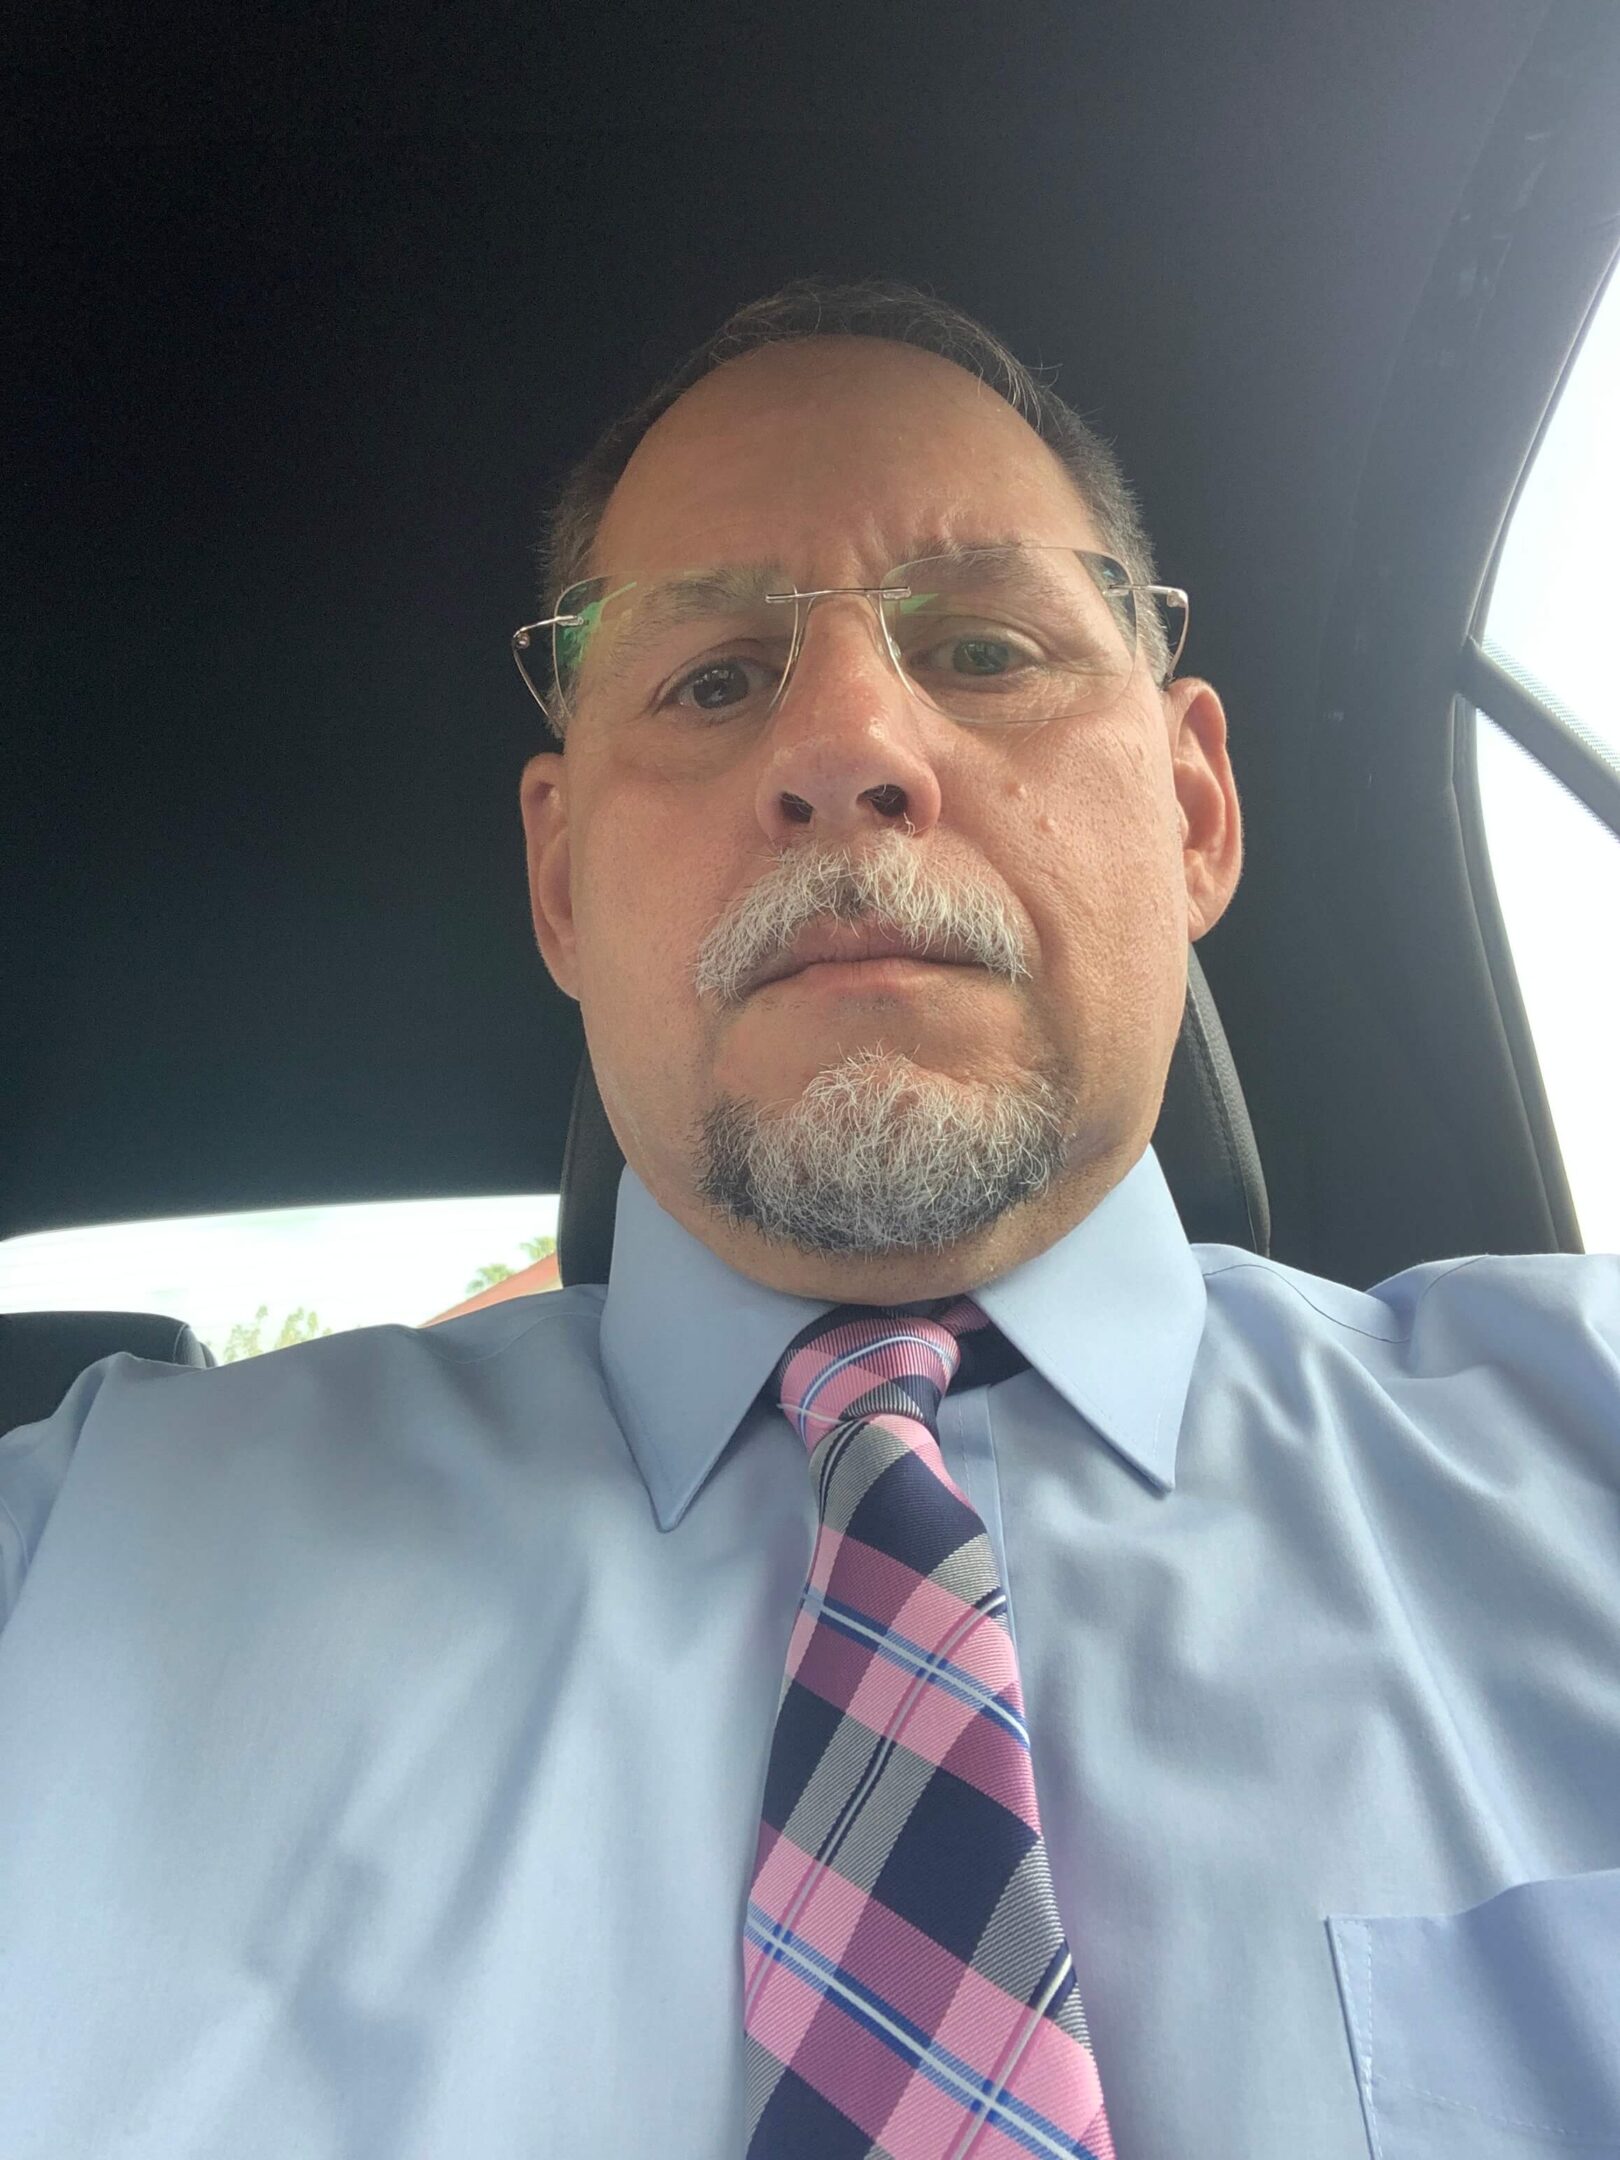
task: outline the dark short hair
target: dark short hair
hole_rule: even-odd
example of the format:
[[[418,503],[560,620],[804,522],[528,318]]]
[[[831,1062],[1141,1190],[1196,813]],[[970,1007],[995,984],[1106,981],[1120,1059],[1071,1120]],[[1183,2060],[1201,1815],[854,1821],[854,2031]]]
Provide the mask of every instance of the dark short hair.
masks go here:
[[[806,276],[740,308],[631,410],[612,423],[583,458],[568,470],[547,518],[544,536],[537,549],[542,616],[553,615],[562,592],[586,576],[590,555],[609,497],[638,445],[659,417],[694,383],[724,364],[770,344],[820,337],[870,336],[919,347],[963,367],[998,392],[1051,448],[1089,509],[1106,549],[1120,560],[1136,585],[1155,582],[1152,549],[1132,490],[1110,445],[987,328],[962,310],[907,282],[874,280],[847,283]],[[1142,642],[1156,674],[1163,675],[1169,658],[1159,611],[1149,606],[1140,615]]]

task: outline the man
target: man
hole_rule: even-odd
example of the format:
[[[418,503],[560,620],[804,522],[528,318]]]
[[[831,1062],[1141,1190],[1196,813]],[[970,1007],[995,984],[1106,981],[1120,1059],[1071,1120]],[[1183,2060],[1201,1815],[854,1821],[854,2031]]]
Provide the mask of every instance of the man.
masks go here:
[[[13,1519],[0,1640],[1,2149],[9,2156],[661,2155],[663,2160],[987,2160],[1021,2153],[1333,2160],[1595,2149],[1620,2137],[1620,1441],[1620,1268],[1602,1257],[1437,1263],[1362,1294],[1183,1235],[1149,1144],[1183,1002],[1187,946],[1220,919],[1240,869],[1239,810],[1216,692],[1173,673],[1174,615],[1108,454],[1073,423],[1062,453],[981,376],[1001,349],[967,320],[907,290],[808,288],[742,312],[671,395],[618,431],[555,519],[546,624],[520,646],[565,746],[532,759],[522,789],[536,936],[551,974],[580,1003],[602,1097],[626,1157],[609,1286],[496,1304],[431,1331],[371,1330],[206,1374],[113,1359],[81,1378],[55,1418],[0,1442],[0,1491]]]

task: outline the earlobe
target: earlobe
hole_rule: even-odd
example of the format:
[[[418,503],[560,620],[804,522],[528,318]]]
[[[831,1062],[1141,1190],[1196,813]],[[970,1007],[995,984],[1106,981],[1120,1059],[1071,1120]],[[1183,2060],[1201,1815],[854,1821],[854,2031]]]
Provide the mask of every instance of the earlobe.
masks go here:
[[[578,1002],[576,954],[564,759],[560,753],[542,753],[530,759],[522,775],[520,796],[525,835],[532,922],[541,956],[559,989]]]

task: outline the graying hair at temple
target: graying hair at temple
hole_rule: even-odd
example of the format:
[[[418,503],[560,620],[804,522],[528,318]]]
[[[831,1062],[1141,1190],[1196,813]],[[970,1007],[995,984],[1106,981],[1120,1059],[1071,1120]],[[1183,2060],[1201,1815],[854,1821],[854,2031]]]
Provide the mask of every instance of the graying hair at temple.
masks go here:
[[[1111,447],[988,329],[956,306],[909,284],[875,279],[845,284],[808,276],[738,309],[660,384],[610,427],[564,477],[537,550],[542,616],[554,614],[562,591],[589,574],[590,552],[612,491],[641,440],[660,416],[692,385],[721,365],[767,345],[815,336],[878,337],[918,347],[952,361],[995,389],[1052,449],[1092,513],[1105,550],[1121,560],[1135,585],[1156,582],[1152,550],[1133,492]],[[1156,678],[1164,675],[1170,654],[1158,610],[1150,604],[1140,609],[1140,644]]]

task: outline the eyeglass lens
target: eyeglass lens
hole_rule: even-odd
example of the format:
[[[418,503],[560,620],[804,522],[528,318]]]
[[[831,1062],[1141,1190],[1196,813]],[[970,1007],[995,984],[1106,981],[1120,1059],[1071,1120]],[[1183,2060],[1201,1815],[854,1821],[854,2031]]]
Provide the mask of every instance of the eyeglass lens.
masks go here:
[[[1137,645],[1136,598],[1119,564],[1069,548],[1028,546],[916,559],[891,571],[884,585],[907,588],[906,597],[881,601],[884,622],[907,683],[946,716],[971,726],[1022,725],[1099,714],[1116,702],[1131,674]],[[554,646],[557,687],[570,714],[587,698],[616,719],[658,714],[674,725],[748,725],[763,719],[780,691],[793,640],[795,611],[719,573],[644,585],[625,580],[596,580],[563,594],[558,613],[585,615],[579,626],[558,625]]]

